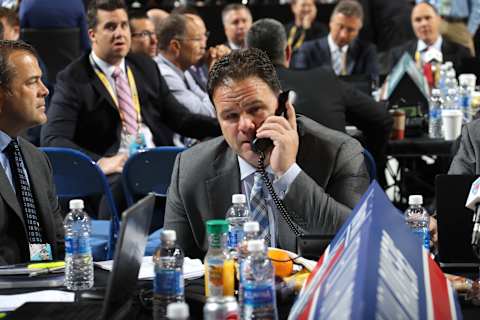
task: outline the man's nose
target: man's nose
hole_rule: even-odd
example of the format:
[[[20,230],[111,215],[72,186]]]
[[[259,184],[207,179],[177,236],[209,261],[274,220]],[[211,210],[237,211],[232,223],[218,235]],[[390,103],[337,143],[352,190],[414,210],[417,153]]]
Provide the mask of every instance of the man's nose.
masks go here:
[[[246,115],[241,115],[239,121],[239,130],[245,132],[247,132],[253,129],[255,129],[255,124],[250,116]]]

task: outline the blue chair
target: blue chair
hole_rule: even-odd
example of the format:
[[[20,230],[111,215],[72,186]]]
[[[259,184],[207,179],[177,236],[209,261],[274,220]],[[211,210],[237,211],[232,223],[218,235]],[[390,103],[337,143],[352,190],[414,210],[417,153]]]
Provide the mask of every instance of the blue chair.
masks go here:
[[[49,148],[41,148],[47,155],[52,165],[55,185],[58,197],[66,199],[71,198],[81,198],[96,195],[104,195],[110,208],[111,216],[111,221],[99,220],[92,220],[92,230],[91,239],[92,253],[94,260],[105,260],[112,259],[119,230],[119,218],[115,204],[106,177],[93,160],[83,153],[73,149],[65,148]]]
[[[152,218],[152,224],[151,231],[157,230],[149,236],[148,242],[146,248],[145,255],[152,255],[159,242],[159,233],[164,221],[165,201],[167,191],[170,184],[171,176],[174,164],[177,154],[185,150],[185,148],[177,147],[157,147],[132,155],[125,164],[122,174],[122,181],[125,192],[127,203],[129,206],[143,197],[152,192],[156,194],[156,203],[154,215]]]
[[[364,149],[363,152],[364,157],[367,168],[370,178],[370,182],[372,182],[375,178],[376,180],[376,163],[373,157],[370,152],[366,149]]]

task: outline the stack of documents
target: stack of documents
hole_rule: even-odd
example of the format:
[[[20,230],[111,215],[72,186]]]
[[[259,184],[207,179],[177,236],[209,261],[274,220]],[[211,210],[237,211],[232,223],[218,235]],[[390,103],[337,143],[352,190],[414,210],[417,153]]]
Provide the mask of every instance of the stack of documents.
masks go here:
[[[64,261],[59,261],[57,262],[46,262],[14,265],[0,266],[0,289],[19,288],[59,287],[64,285],[64,269],[65,265]]]
[[[184,279],[193,279],[201,277],[204,275],[204,267],[202,262],[198,259],[191,259],[185,256],[183,267]],[[155,277],[154,270],[154,264],[152,260],[152,256],[144,256],[141,267],[139,273],[138,279],[143,280],[150,280]],[[94,262],[95,265],[103,269],[108,271],[112,271],[113,265],[113,260],[107,260],[109,261]]]
[[[16,309],[25,303],[30,302],[74,302],[74,293],[57,290],[44,290],[28,293],[22,294],[4,295],[0,295],[0,312],[4,312],[9,311]]]

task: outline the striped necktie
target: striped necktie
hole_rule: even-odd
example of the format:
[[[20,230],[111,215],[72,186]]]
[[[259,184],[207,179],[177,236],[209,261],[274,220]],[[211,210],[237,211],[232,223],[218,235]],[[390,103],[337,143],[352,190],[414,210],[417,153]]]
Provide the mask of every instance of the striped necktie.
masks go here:
[[[264,237],[268,246],[270,243],[270,235],[269,222],[267,202],[266,202],[263,191],[263,180],[262,176],[260,172],[255,172],[254,177],[254,183],[250,195],[250,208],[252,215],[253,220],[258,222],[260,226],[260,234],[263,239]]]
[[[128,134],[136,135],[138,131],[138,117],[137,112],[134,107],[130,89],[126,76],[118,65],[113,72],[112,76],[115,81],[116,90],[119,110],[120,112],[124,128]]]
[[[340,48],[336,48],[333,52],[332,59],[332,63],[333,69],[336,75],[341,75],[344,73],[345,65],[344,53],[342,52]]]

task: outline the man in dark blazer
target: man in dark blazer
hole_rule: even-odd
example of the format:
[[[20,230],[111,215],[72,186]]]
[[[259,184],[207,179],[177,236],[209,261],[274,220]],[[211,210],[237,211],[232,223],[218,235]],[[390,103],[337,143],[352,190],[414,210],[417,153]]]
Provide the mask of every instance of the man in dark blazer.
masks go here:
[[[280,213],[263,185],[264,200],[268,211],[268,225],[270,245],[296,252],[296,234],[321,233],[335,233],[344,222],[368,186],[369,180],[360,144],[348,135],[329,129],[303,116],[296,118],[294,108],[290,103],[286,103],[285,117],[274,115],[278,105],[277,99],[280,92],[280,85],[273,65],[266,54],[259,49],[252,48],[242,51],[235,51],[219,60],[211,69],[208,90],[216,109],[223,136],[202,143],[180,154],[176,160],[168,193],[164,228],[176,230],[178,242],[188,257],[204,257],[208,246],[204,223],[210,219],[224,219],[226,211],[231,204],[231,195],[237,193],[245,193],[253,213],[255,208],[252,202],[251,190],[254,184],[259,155],[252,150],[251,142],[254,137],[272,139],[274,144],[265,150],[267,173],[273,177],[273,187],[286,206],[287,213]]]
[[[133,78],[133,88],[129,78],[130,90],[133,101],[137,89],[140,113],[135,112],[138,123],[138,130],[145,139],[147,146],[159,146],[169,144],[170,140],[163,133],[162,124],[183,135],[200,139],[221,134],[215,118],[192,114],[176,100],[169,90],[154,61],[143,55],[128,54],[130,47],[130,34],[127,13],[122,0],[97,0],[90,3],[89,12],[89,32],[92,42],[92,53],[84,55],[75,61],[59,74],[56,89],[48,112],[49,120],[42,130],[42,145],[47,146],[68,147],[81,150],[86,153],[96,161],[105,174],[120,173],[127,158],[129,143],[125,139],[125,123],[122,119],[122,114],[117,107],[117,93],[123,91],[116,88],[112,73],[115,67],[124,68],[124,73],[131,71]]]
[[[0,174],[0,265],[20,263],[30,261],[35,250],[50,247],[53,259],[62,259],[64,247],[62,218],[53,182],[51,166],[46,155],[31,144],[19,136],[21,132],[31,127],[45,123],[47,119],[45,113],[45,98],[48,94],[48,90],[40,79],[41,73],[33,47],[22,42],[4,40],[0,40],[0,160],[2,167]],[[32,236],[32,221],[37,221],[40,237]],[[34,203],[32,212],[31,199],[26,193],[30,193]],[[27,181],[28,187],[23,184],[25,176]],[[19,154],[12,150],[20,150]]]
[[[442,53],[443,62],[448,61],[452,61],[455,69],[460,73],[463,69],[462,63],[463,59],[471,57],[469,49],[459,44],[450,41],[444,38],[440,34],[440,26],[441,18],[433,6],[426,2],[423,2],[416,5],[412,10],[411,19],[412,26],[417,39],[411,40],[400,46],[392,49],[391,68],[393,68],[400,59],[405,51],[415,60],[420,64],[426,63],[426,53],[430,50],[436,50]]]
[[[308,70],[288,70],[292,51],[287,42],[285,32],[278,21],[271,19],[260,19],[253,24],[247,36],[247,46],[263,50],[269,57],[275,66],[277,74],[283,89],[293,89],[297,94],[297,99],[295,103],[296,112],[304,115],[332,129],[344,132],[347,124],[355,125],[362,132],[365,139],[365,147],[373,154],[381,172],[384,167],[386,147],[392,127],[393,121],[385,105],[375,102],[372,97],[362,93],[349,84],[338,79],[330,68],[320,67]]]
[[[480,175],[480,118],[465,125],[462,129],[462,133],[460,139],[460,145],[453,159],[449,169],[448,174],[457,175]]]
[[[330,28],[330,32],[327,37],[305,42],[293,57],[292,66],[295,69],[309,69],[321,66],[330,66],[334,71],[338,75],[365,74],[376,80],[379,74],[379,69],[376,51],[374,45],[362,41],[357,38],[359,32],[362,27],[363,15],[363,11],[361,5],[357,2],[353,0],[346,0],[338,3],[332,13],[329,24]]]

